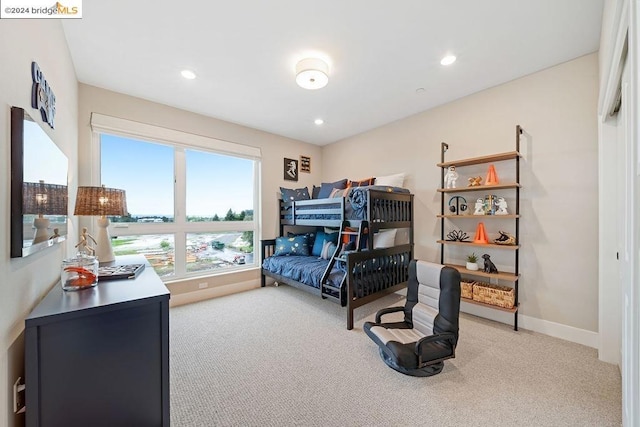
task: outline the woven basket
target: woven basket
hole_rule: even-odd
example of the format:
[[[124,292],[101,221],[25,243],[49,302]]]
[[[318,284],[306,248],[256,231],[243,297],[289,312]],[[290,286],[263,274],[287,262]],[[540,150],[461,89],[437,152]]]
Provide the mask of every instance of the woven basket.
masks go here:
[[[472,299],[473,297],[473,286],[474,282],[461,281],[461,297],[463,298]]]
[[[504,308],[513,308],[515,303],[515,294],[514,289],[509,287],[480,282],[474,282],[473,287],[473,300],[487,304],[493,305]]]

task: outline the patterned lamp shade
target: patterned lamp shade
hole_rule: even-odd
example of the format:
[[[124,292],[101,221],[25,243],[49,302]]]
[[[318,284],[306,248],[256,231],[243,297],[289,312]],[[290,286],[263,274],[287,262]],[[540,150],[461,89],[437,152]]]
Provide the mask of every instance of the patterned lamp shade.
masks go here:
[[[23,214],[54,215],[67,215],[68,195],[68,189],[66,185],[50,184],[41,180],[37,183],[33,182],[23,182]]]
[[[81,186],[78,189],[74,213],[74,215],[97,216],[123,216],[127,214],[126,198],[124,190],[102,187]]]

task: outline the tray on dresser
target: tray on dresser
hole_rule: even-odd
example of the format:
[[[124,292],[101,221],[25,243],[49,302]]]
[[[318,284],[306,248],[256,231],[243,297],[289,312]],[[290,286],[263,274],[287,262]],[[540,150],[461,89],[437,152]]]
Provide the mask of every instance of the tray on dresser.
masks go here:
[[[98,272],[98,281],[116,280],[125,279],[134,279],[145,269],[145,264],[126,264],[124,265],[100,266]]]

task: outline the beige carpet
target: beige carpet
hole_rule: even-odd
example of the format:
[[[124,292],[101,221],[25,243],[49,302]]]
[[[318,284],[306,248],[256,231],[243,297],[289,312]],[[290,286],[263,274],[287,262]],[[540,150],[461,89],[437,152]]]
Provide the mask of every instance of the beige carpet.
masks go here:
[[[597,361],[597,350],[524,330],[514,332],[509,326],[462,314],[457,358],[446,361],[442,374],[428,378],[414,378],[397,373],[383,363],[374,344],[362,331],[363,320],[369,320],[380,307],[402,304],[402,297],[393,295],[357,310],[355,330],[347,331],[345,327],[345,310],[333,303],[284,285],[279,287],[269,287],[170,309],[171,422],[173,426],[574,426],[621,426],[621,383],[618,367]]]

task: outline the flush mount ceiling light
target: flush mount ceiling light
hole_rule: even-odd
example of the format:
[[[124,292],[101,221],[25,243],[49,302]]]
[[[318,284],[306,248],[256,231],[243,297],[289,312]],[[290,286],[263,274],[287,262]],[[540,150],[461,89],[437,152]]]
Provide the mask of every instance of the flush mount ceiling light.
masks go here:
[[[311,90],[320,89],[327,85],[328,81],[328,65],[323,60],[315,58],[307,58],[298,62],[296,66],[296,82],[300,87]]]
[[[320,118],[316,119],[315,119],[314,123],[317,125],[322,125],[324,122],[324,120]]]
[[[453,64],[456,60],[456,56],[452,55],[447,55],[440,61],[441,65],[447,66]]]
[[[193,71],[184,69],[186,70],[184,70],[181,71],[181,75],[186,79],[194,79],[196,78],[196,74]]]

